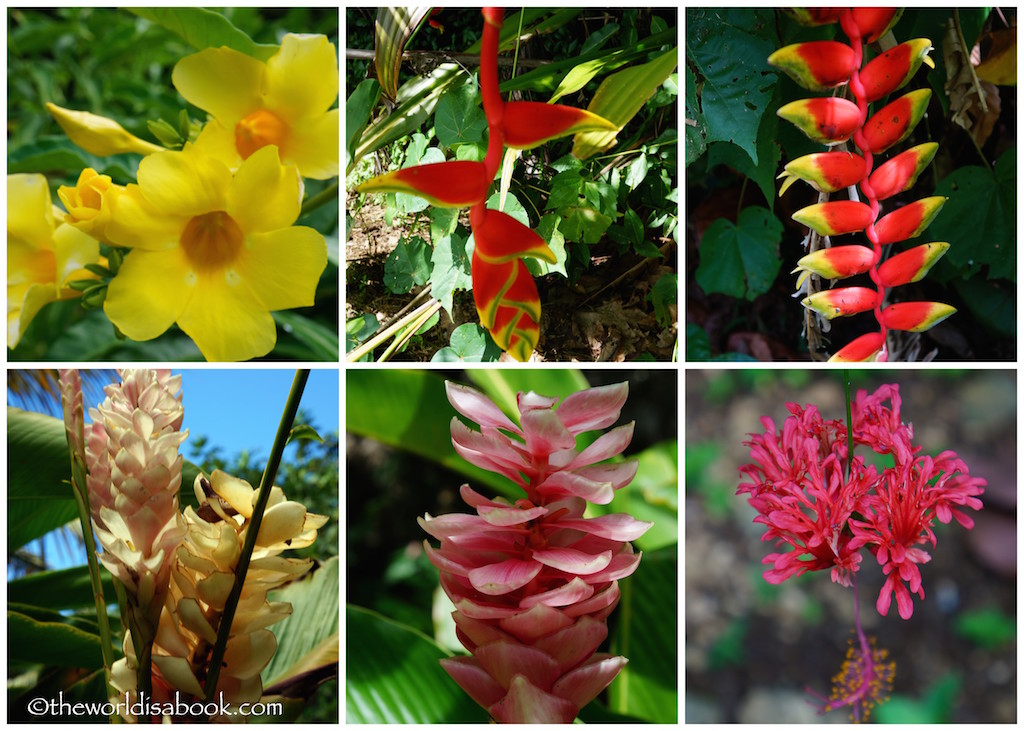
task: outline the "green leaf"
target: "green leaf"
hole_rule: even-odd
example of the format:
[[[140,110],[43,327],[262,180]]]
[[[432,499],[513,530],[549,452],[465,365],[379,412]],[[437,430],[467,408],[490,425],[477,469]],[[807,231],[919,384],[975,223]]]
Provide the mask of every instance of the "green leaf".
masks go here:
[[[633,544],[638,548],[645,551],[657,550],[678,543],[678,444],[676,440],[666,440],[646,449],[638,454],[626,456],[639,462],[637,475],[629,485],[617,491],[612,502],[605,506],[588,505],[589,514],[598,515],[614,513],[627,513],[638,519],[653,523],[652,527]]]
[[[968,276],[988,264],[988,278],[1003,278],[1016,281],[1016,151],[1012,148],[1000,157],[992,171],[978,166],[961,167],[951,173],[936,186],[935,195],[944,195],[949,199],[928,230],[929,239],[950,242],[950,247],[944,258],[946,264],[958,267],[962,276]]]
[[[40,139],[32,144],[20,146],[17,150],[12,150],[8,156],[8,174],[41,172],[51,176],[57,171],[67,173],[69,184],[73,184],[82,169],[90,167],[102,174],[110,175],[114,180],[126,183],[134,181],[140,156],[125,153],[102,158],[90,154],[80,149],[65,137],[48,137]]]
[[[685,71],[686,96],[685,101],[685,163],[687,167],[704,153],[707,147],[707,123],[700,108],[696,88],[696,78],[688,65]]]
[[[1012,616],[1004,613],[997,607],[990,607],[982,609],[962,612],[954,620],[954,631],[961,637],[986,650],[991,650],[1010,645],[1014,642],[1016,635],[1016,619]]]
[[[783,229],[781,222],[768,209],[752,206],[741,211],[737,225],[725,219],[717,219],[706,230],[700,243],[700,261],[696,274],[697,282],[707,294],[716,292],[751,300],[768,291],[775,279],[781,266],[778,248]]]
[[[29,604],[54,610],[95,608],[90,577],[87,564],[65,569],[39,572],[8,581],[7,587],[9,604],[19,603]],[[115,596],[112,576],[106,571],[100,571],[104,596],[112,601]]]
[[[689,79],[687,79],[687,108],[692,110],[699,103],[705,125],[694,131],[707,138],[707,142],[720,141],[733,142],[744,150],[755,165],[760,163],[757,147],[758,133],[762,117],[767,110],[777,78],[766,59],[775,50],[767,39],[753,33],[765,24],[759,12],[742,9],[688,8],[687,13],[686,52],[703,84],[691,108]],[[689,141],[691,134],[688,126],[687,135]]]
[[[377,76],[384,92],[391,100],[397,96],[397,83],[402,62],[402,56],[407,43],[431,11],[429,6],[418,7],[383,7],[378,10],[374,27],[375,33],[374,43],[375,47],[374,62]]]
[[[290,430],[287,443],[304,440],[323,443],[323,439],[313,427],[309,425],[301,424],[295,426]]]
[[[534,276],[541,276],[554,272],[558,273],[565,277],[569,276],[566,269],[567,253],[565,247],[565,238],[559,228],[560,219],[557,215],[551,213],[543,215],[535,230],[548,244],[557,259],[554,264],[530,257],[525,260],[528,268]]]
[[[421,155],[419,149],[410,146],[406,159],[403,165],[403,169],[423,164],[439,163],[445,161],[445,154],[438,147],[431,147],[423,150]],[[404,193],[395,194],[398,212],[404,214],[418,213],[427,209],[430,205],[427,200],[414,194]],[[427,140],[423,135],[417,134],[413,138],[425,146]]]
[[[628,167],[626,173],[624,182],[631,191],[636,189],[643,181],[646,176],[649,169],[647,154],[641,153]]]
[[[688,322],[686,326],[686,361],[705,361],[711,359],[711,351],[710,338],[707,332],[700,326],[695,323]]]
[[[308,360],[331,362],[337,362],[339,355],[339,337],[337,332],[295,311],[279,311],[272,314],[277,325],[293,336],[309,350]]]
[[[371,313],[363,314],[351,319],[346,322],[346,352],[349,352],[367,339],[379,330],[380,326],[375,314]]]
[[[455,328],[451,335],[449,346],[438,350],[431,359],[432,362],[494,362],[498,361],[502,352],[494,343],[485,329],[474,323],[465,323]]]
[[[438,660],[451,655],[427,636],[407,626],[399,624],[381,615],[358,607],[346,606],[347,639],[346,644],[346,723],[409,723],[422,724],[485,723],[488,714],[472,701],[438,664]]]
[[[103,667],[100,638],[98,634],[91,633],[62,621],[40,621],[18,611],[8,610],[8,662],[28,662],[60,667],[74,667],[92,669]]]
[[[655,316],[659,324],[668,328],[672,323],[669,305],[677,303],[678,289],[678,279],[676,273],[666,273],[660,277],[652,288],[648,296],[655,310]]]
[[[762,119],[757,138],[757,156],[761,163],[755,164],[740,145],[728,142],[714,142],[708,149],[708,171],[718,165],[728,166],[757,183],[770,207],[774,207],[776,175],[781,159],[781,146],[776,142],[778,130],[778,117],[774,115],[765,115]]]
[[[130,12],[163,27],[177,35],[194,48],[200,50],[225,46],[260,60],[266,61],[280,49],[277,45],[256,43],[246,34],[234,26],[223,14],[200,8],[176,7],[148,7],[144,8],[127,8]]]
[[[448,312],[450,317],[453,313],[453,302],[454,292],[470,289],[472,285],[471,274],[471,250],[468,246],[468,238],[457,232],[439,239],[434,239],[434,245],[430,278],[432,295],[441,302],[443,308]]]
[[[347,165],[351,163],[358,141],[364,130],[380,95],[381,87],[376,79],[366,79],[359,84],[346,101],[346,139]]]
[[[979,275],[966,280],[953,280],[953,286],[976,319],[987,330],[998,336],[1012,338],[1016,336],[1016,293],[1014,285],[1001,280],[986,281]]]
[[[456,454],[451,444],[450,421],[457,414],[446,398],[443,380],[434,374],[422,371],[388,369],[382,370],[359,370],[346,371],[346,429],[350,431],[433,460],[469,478],[475,484],[491,487],[506,495],[521,496],[521,490],[506,478],[471,465]]]
[[[425,240],[418,236],[413,236],[408,239],[402,238],[386,260],[384,270],[384,283],[391,292],[397,294],[407,293],[416,285],[424,285],[428,280],[431,269],[431,249]]]
[[[616,73],[603,81],[588,107],[588,111],[603,117],[618,126],[620,130],[630,121],[674,70],[678,60],[678,48],[673,48],[651,62]],[[574,137],[573,154],[580,159],[585,159],[612,146],[615,142],[617,132],[578,132]]]
[[[576,205],[579,201],[585,180],[579,173],[579,168],[574,168],[557,173],[552,179],[550,185],[550,192],[544,210],[556,210],[564,207]]]
[[[480,142],[484,139],[484,133],[487,128],[487,120],[480,106],[480,98],[475,86],[466,85],[450,89],[438,103],[434,115],[435,134],[442,146],[449,147],[459,144],[470,144]]]
[[[292,614],[272,627],[278,643],[278,647],[272,659],[262,673],[266,685],[274,684],[294,674],[293,669],[312,651],[339,631],[339,558],[333,557],[317,567],[313,574],[271,593],[268,598],[273,602],[281,601],[291,603]],[[337,645],[335,645],[335,661],[337,661]]]

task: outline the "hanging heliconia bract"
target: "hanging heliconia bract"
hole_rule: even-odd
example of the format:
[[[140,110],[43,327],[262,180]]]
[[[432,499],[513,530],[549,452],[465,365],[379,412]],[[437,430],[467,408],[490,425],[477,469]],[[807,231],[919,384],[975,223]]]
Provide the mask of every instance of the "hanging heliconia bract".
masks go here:
[[[885,360],[887,330],[924,331],[956,312],[952,306],[934,302],[907,302],[885,305],[885,289],[921,280],[950,244],[937,241],[920,245],[882,261],[883,246],[921,235],[947,200],[940,196],[927,197],[893,210],[880,218],[880,202],[910,189],[938,149],[935,143],[925,143],[899,153],[875,168],[875,157],[908,137],[925,112],[930,96],[930,89],[910,91],[869,114],[868,105],[884,98],[907,83],[923,62],[932,65],[927,53],[932,49],[929,39],[915,39],[895,46],[865,63],[865,44],[876,41],[894,25],[900,14],[897,8],[811,8],[792,11],[803,24],[821,25],[838,22],[849,40],[849,45],[835,41],[814,41],[785,46],[767,59],[810,91],[824,91],[846,84],[853,99],[825,97],[794,101],[779,108],[778,115],[793,123],[811,139],[831,147],[852,140],[859,152],[837,150],[806,155],[785,165],[781,193],[800,178],[825,195],[857,185],[862,199],[820,202],[797,211],[792,218],[825,237],[864,232],[870,245],[843,245],[814,251],[798,261],[798,287],[812,274],[836,280],[868,272],[874,287],[842,287],[810,294],[802,303],[829,319],[873,310],[879,328],[845,345],[830,358],[834,361]]]

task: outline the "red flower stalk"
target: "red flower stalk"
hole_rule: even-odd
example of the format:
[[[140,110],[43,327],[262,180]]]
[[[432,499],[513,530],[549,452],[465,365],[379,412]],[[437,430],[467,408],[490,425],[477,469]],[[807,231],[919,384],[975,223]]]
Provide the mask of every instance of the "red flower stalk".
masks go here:
[[[441,585],[454,604],[458,638],[472,655],[440,661],[455,681],[499,723],[571,723],[581,709],[614,679],[627,659],[595,651],[608,634],[605,620],[619,601],[618,580],[632,574],[641,559],[628,542],[638,538],[652,525],[620,513],[584,519],[587,501],[606,505],[636,474],[637,462],[601,463],[623,451],[631,440],[633,424],[616,427],[579,452],[575,447],[577,434],[613,425],[627,396],[627,384],[584,390],[559,401],[532,393],[518,393],[520,425],[514,423],[483,395],[472,389],[447,383],[448,399],[460,414],[481,425],[475,432],[454,417],[451,426],[452,442],[458,454],[474,465],[508,477],[526,492],[518,501],[489,500],[464,484],[460,495],[478,514],[454,514],[418,519],[425,531],[442,542],[437,550],[425,541],[428,558],[441,572]]]
[[[361,192],[403,192],[421,196],[434,205],[445,207],[469,207],[475,245],[471,268],[474,299],[482,325],[487,328],[496,344],[519,361],[527,361],[539,341],[541,304],[534,280],[522,259],[532,256],[555,264],[555,255],[541,237],[504,212],[486,208],[487,192],[501,165],[505,147],[527,149],[562,136],[588,130],[618,130],[613,123],[588,111],[560,105],[531,102],[504,102],[500,94],[497,71],[497,56],[504,9],[489,7],[482,9],[484,24],[481,42],[480,89],[489,135],[487,154],[483,162],[451,161],[410,167],[373,178],[356,188]]]
[[[838,22],[850,42],[818,41],[790,45],[772,54],[768,60],[810,91],[823,91],[846,84],[853,98],[827,97],[794,101],[777,110],[779,115],[797,125],[809,138],[830,146],[852,140],[860,154],[836,151],[805,156],[786,165],[781,193],[799,178],[826,194],[858,185],[862,199],[822,202],[799,210],[792,218],[828,238],[863,231],[871,248],[843,246],[822,249],[800,260],[798,286],[802,288],[810,272],[833,280],[867,272],[875,289],[851,288],[819,292],[804,299],[803,305],[828,317],[845,316],[873,310],[879,330],[858,338],[831,356],[834,361],[885,360],[887,330],[924,331],[954,313],[954,307],[938,303],[905,303],[885,307],[886,289],[921,279],[949,245],[936,241],[901,254],[883,264],[883,246],[920,236],[946,202],[942,196],[915,201],[880,218],[881,202],[909,189],[936,152],[935,143],[922,144],[893,157],[873,170],[876,157],[909,136],[925,112],[930,95],[928,88],[909,92],[870,114],[867,106],[906,85],[923,62],[932,65],[927,56],[932,44],[926,38],[904,42],[864,63],[864,44],[873,42],[894,24],[899,15],[895,8],[812,8],[792,11],[801,22],[816,25]]]

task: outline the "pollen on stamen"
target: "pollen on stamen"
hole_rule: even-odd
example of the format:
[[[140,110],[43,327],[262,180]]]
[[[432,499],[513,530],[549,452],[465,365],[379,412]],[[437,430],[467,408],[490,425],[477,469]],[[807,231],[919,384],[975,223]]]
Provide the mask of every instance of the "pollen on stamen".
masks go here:
[[[895,661],[887,661],[889,650],[876,648],[874,637],[868,639],[870,647],[870,659],[866,659],[860,643],[851,638],[846,655],[840,670],[833,678],[831,692],[827,699],[817,696],[824,702],[820,709],[820,713],[826,713],[848,705],[851,709],[850,720],[856,723],[868,721],[871,713],[876,706],[888,700],[895,674]]]

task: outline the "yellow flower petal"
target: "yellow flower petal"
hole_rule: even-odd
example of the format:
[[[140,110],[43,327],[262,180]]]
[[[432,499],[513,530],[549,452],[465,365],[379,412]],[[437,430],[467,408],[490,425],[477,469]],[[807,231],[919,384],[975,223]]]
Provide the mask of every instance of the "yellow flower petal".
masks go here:
[[[230,169],[217,159],[194,152],[189,144],[181,152],[165,152],[148,156],[140,164],[138,172],[138,182],[144,196],[151,205],[163,213],[189,217],[213,211],[225,210],[227,191],[232,178]]]
[[[326,112],[338,97],[339,81],[337,54],[334,46],[322,35],[309,35],[287,34],[283,39],[280,50],[266,62],[266,107],[281,114],[290,121]]]
[[[232,49],[222,47],[205,49],[182,59],[177,63],[172,73],[172,81],[175,87],[186,100],[213,115],[227,127],[232,128],[243,117],[262,106],[261,94],[266,66],[258,60]]]
[[[116,245],[156,251],[176,247],[190,218],[171,214],[159,210],[149,203],[138,185],[132,184],[114,199],[111,216],[104,229],[107,239]]]
[[[313,305],[316,287],[327,263],[327,252],[324,237],[312,228],[298,226],[264,234],[254,234],[249,237],[249,254],[239,265],[239,271],[265,309],[273,311]]]
[[[53,242],[56,255],[55,284],[59,287],[63,287],[66,283],[71,278],[88,264],[97,262],[100,254],[97,240],[87,234],[68,224],[60,224],[53,234]]]
[[[238,168],[227,192],[227,211],[246,233],[275,231],[292,225],[298,217],[301,206],[301,183],[295,166],[282,166],[279,160],[277,147],[269,146],[260,149],[252,155]]]
[[[13,237],[29,243],[36,248],[52,248],[51,238],[55,225],[52,210],[50,194],[46,179],[42,174],[16,174],[7,176],[7,223],[8,241]]]
[[[192,146],[195,151],[217,158],[229,168],[236,171],[242,161],[236,147],[234,132],[212,117],[204,126]]]
[[[43,307],[56,299],[52,285],[29,284],[14,288],[8,287],[7,343],[9,348],[15,348],[32,320]]]
[[[337,176],[339,172],[339,109],[333,109],[325,114],[297,120],[286,143],[286,150],[283,154],[286,162],[296,164],[304,177],[323,180]]]
[[[259,630],[250,634],[232,637],[227,644],[224,659],[224,673],[232,677],[244,679],[258,675],[269,662],[277,648],[277,642],[273,633],[268,630]]]
[[[202,278],[194,294],[177,320],[182,330],[192,338],[208,361],[235,361],[246,360],[267,354],[276,343],[276,329],[273,319],[249,288],[242,283],[237,273],[229,271],[220,278]],[[225,277],[235,283],[225,283]]]
[[[216,494],[222,498],[237,512],[246,518],[252,518],[252,502],[254,490],[248,482],[220,470],[214,470],[210,477],[211,487]]]
[[[195,280],[180,250],[176,249],[156,252],[137,250],[130,253],[123,262],[117,276],[111,281],[104,304],[104,311],[118,329],[133,340],[143,341],[157,337],[173,325],[188,303],[195,289]]]

